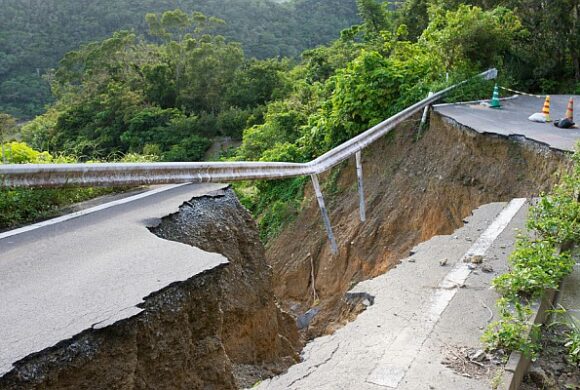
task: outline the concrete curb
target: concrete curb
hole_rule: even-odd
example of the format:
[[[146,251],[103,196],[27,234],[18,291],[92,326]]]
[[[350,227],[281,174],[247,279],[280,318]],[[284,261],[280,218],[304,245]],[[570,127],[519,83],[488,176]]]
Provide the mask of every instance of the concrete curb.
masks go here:
[[[532,361],[517,351],[516,352],[512,352],[507,363],[504,368],[503,380],[504,388],[506,390],[518,390],[523,380],[524,376],[528,369]],[[557,290],[550,289],[545,291],[540,301],[534,306],[537,306],[535,313],[531,319],[531,323],[536,324],[543,324],[545,321],[548,315],[547,311],[552,307],[557,295]]]

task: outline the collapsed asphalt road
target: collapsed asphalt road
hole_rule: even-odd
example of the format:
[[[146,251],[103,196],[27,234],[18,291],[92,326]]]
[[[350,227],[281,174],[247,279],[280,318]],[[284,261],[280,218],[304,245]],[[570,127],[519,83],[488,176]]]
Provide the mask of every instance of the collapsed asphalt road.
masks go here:
[[[146,227],[157,225],[162,217],[177,212],[180,205],[195,195],[200,195],[223,188],[224,185],[188,185],[168,186],[164,190],[138,195],[136,200],[110,203],[97,212],[76,214],[76,218],[53,224],[49,221],[38,225],[36,229],[19,234],[4,233],[0,241],[0,363],[0,376],[11,370],[13,363],[26,356],[52,346],[90,328],[103,327],[142,312],[137,306],[148,295],[178,281],[186,280],[192,276],[227,262],[223,256],[175,242],[164,240],[152,234]]]

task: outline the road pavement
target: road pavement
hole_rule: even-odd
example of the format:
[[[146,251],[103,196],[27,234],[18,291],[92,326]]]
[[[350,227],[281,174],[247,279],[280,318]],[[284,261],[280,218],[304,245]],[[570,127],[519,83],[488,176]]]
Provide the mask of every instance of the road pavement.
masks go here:
[[[3,233],[0,237],[0,376],[11,370],[13,363],[35,352],[41,351],[90,328],[100,328],[142,312],[137,306],[147,296],[175,282],[186,280],[197,274],[227,262],[223,256],[186,245],[161,239],[150,232],[147,227],[157,225],[162,217],[178,211],[179,206],[192,198],[225,187],[218,184],[187,184],[168,187],[145,193],[36,225],[32,228]]]
[[[307,345],[302,355],[303,361],[289,369],[287,373],[262,383],[257,388],[261,390],[294,390],[301,389],[336,390],[349,389],[366,390],[389,389],[409,390],[426,389],[442,389],[489,390],[495,366],[483,369],[480,378],[472,372],[459,372],[443,364],[443,360],[462,348],[481,348],[480,336],[488,323],[498,317],[495,311],[496,292],[489,289],[491,278],[507,270],[507,257],[512,250],[517,228],[524,228],[527,206],[522,198],[508,203],[493,203],[477,209],[466,225],[449,236],[437,236],[414,249],[414,254],[388,273],[356,285],[352,292],[363,292],[374,296],[374,303],[354,321],[330,335],[316,339]],[[483,272],[481,265],[472,271],[464,260],[480,254],[490,273]]]
[[[451,119],[480,133],[489,133],[510,136],[522,136],[548,145],[552,148],[564,151],[574,151],[576,143],[580,138],[580,129],[559,129],[551,123],[537,123],[529,121],[528,117],[534,113],[541,112],[545,99],[529,96],[517,96],[516,98],[502,101],[502,109],[493,109],[480,104],[453,104],[435,105],[434,110],[442,115]],[[564,117],[570,95],[551,95],[551,119],[556,120]],[[580,115],[580,96],[575,96],[574,111]],[[576,123],[580,122],[580,117],[576,116]]]

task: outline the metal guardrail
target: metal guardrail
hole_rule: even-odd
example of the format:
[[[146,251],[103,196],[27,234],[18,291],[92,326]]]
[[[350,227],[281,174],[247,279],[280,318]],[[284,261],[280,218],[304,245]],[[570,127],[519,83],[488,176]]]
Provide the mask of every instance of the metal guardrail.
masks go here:
[[[452,90],[469,81],[467,80],[436,93],[402,111],[308,163],[246,162],[203,162],[181,163],[125,163],[81,164],[28,164],[0,165],[0,188],[15,187],[103,186],[116,186],[179,183],[188,182],[198,183],[266,179],[278,179],[322,173],[359,152],[386,134],[400,123],[438,100]],[[498,73],[494,68],[475,76],[493,80]]]
[[[365,220],[362,180],[362,163],[360,157],[360,152],[416,113],[427,108],[449,92],[470,81],[469,79],[435,93],[430,93],[428,97],[398,113],[375,126],[338,146],[312,161],[304,163],[266,162],[203,162],[181,163],[124,163],[68,164],[28,164],[0,165],[0,188],[29,187],[96,186],[120,186],[183,183],[189,182],[193,183],[226,182],[248,180],[266,180],[281,179],[300,176],[311,176],[334,254],[338,251],[320,188],[317,175],[326,171],[353,156],[357,155],[357,171],[361,201],[361,220]],[[479,74],[473,78],[493,79],[497,77],[497,69],[491,69]]]

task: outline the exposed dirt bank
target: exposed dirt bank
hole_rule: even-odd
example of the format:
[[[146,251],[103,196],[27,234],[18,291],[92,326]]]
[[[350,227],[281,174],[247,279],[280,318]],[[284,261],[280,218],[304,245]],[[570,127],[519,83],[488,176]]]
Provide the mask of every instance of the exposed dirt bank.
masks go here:
[[[535,195],[551,187],[557,180],[558,173],[569,166],[568,158],[561,153],[532,142],[492,135],[481,135],[435,114],[432,118],[430,129],[416,142],[415,122],[408,122],[363,152],[367,219],[366,223],[359,223],[358,199],[354,161],[350,161],[326,177],[326,195],[334,231],[339,242],[340,254],[332,257],[315,199],[309,185],[304,208],[293,223],[268,245],[267,257],[274,270],[275,295],[298,317],[313,307],[320,310],[310,323],[307,336],[312,337],[331,332],[372,302],[366,297],[353,297],[344,295],[353,284],[385,272],[396,265],[415,245],[436,235],[449,234],[462,225],[464,218],[482,204]]]
[[[231,190],[218,194],[193,199],[181,207],[179,213],[164,218],[160,225],[150,230],[160,237],[196,246],[208,251],[219,252],[229,259],[229,264],[168,287],[146,298],[142,307],[145,311],[137,316],[101,330],[90,330],[51,349],[29,357],[18,363],[15,369],[0,379],[0,389],[168,389],[172,388],[203,389],[231,389],[251,385],[263,377],[280,373],[297,359],[297,351],[300,347],[294,319],[280,310],[272,292],[272,277],[255,224],[248,212],[240,205]]]
[[[1,389],[155,389],[176,388],[199,389],[231,389],[250,386],[259,379],[280,373],[297,360],[301,343],[295,319],[279,308],[275,295],[307,330],[302,336],[312,337],[333,331],[373,302],[373,297],[366,294],[346,294],[353,284],[388,271],[417,244],[434,236],[453,232],[474,209],[486,203],[533,195],[549,188],[557,181],[557,173],[569,166],[567,156],[531,142],[479,134],[434,115],[430,129],[416,142],[413,128],[417,122],[406,123],[386,138],[364,151],[364,164],[367,222],[359,223],[355,168],[352,161],[323,177],[333,226],[340,248],[339,256],[331,256],[316,202],[309,186],[302,210],[295,221],[269,244],[266,257],[253,219],[230,191],[191,200],[182,206],[179,213],[167,217],[151,231],[158,236],[223,254],[231,263],[174,285],[148,297],[143,305],[144,313],[101,330],[91,330],[18,363],[16,368],[0,380]]]

